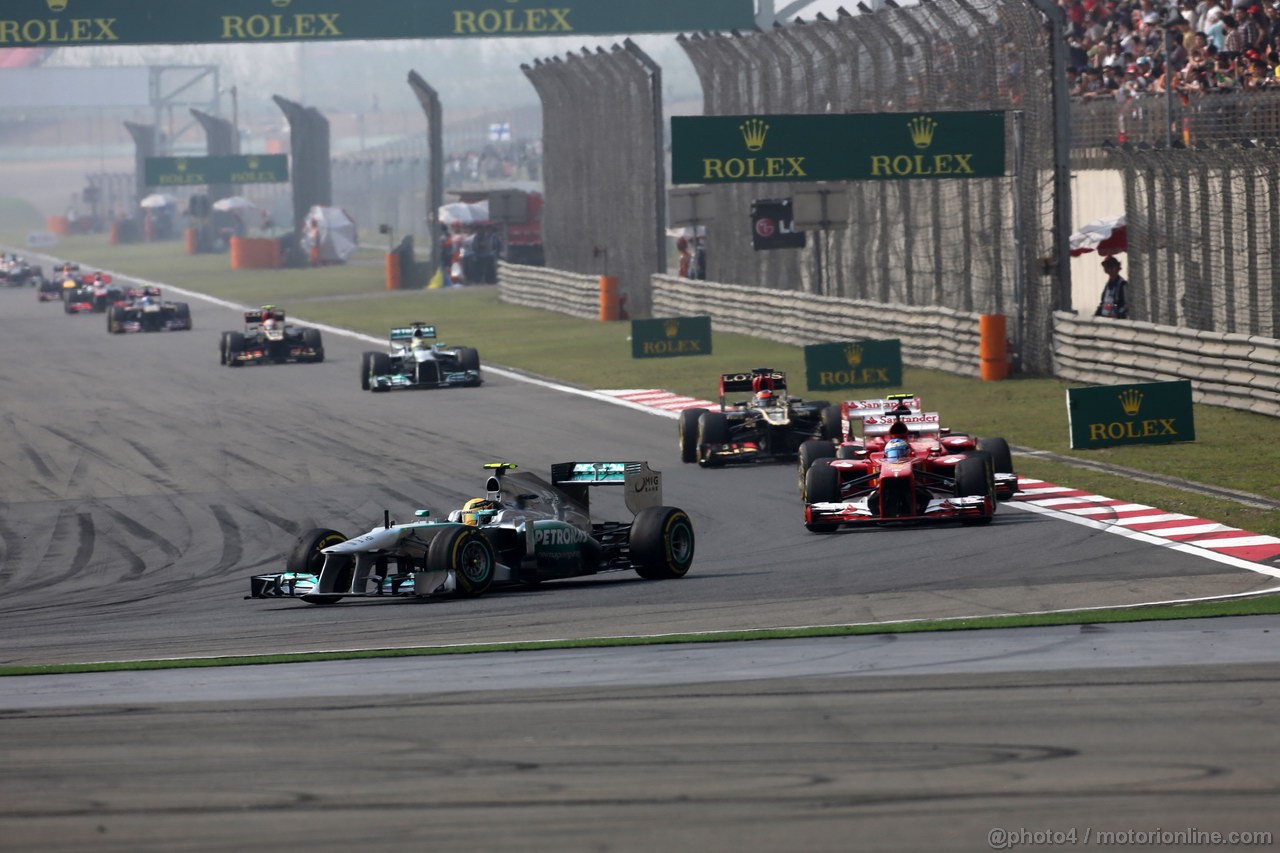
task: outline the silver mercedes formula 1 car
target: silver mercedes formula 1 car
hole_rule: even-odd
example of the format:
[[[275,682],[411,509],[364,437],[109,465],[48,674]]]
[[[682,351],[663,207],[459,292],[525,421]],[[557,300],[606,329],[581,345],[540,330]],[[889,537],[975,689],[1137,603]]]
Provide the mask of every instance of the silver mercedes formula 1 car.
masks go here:
[[[285,572],[252,576],[249,598],[297,597],[310,604],[333,604],[346,597],[430,596],[445,593],[476,596],[501,585],[527,584],[629,569],[649,580],[683,578],[692,564],[695,540],[692,522],[683,509],[662,505],[661,474],[642,462],[569,462],[552,465],[550,482],[504,463],[490,463],[485,493],[442,519],[433,519],[429,509],[418,510],[414,521],[395,524],[385,512],[383,524],[354,539],[326,527],[303,532],[287,557]],[[622,486],[625,505],[635,518],[628,522],[592,520],[589,493],[597,486]]]

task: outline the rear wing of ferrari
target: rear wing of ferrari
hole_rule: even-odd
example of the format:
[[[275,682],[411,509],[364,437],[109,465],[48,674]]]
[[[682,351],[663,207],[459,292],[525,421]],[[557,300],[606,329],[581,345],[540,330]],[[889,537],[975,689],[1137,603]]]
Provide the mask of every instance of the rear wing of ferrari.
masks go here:
[[[910,434],[926,434],[937,433],[941,432],[940,416],[937,412],[917,412],[902,415],[884,414],[871,415],[862,418],[864,437],[870,437],[887,435],[895,422],[900,419]]]
[[[591,487],[609,485],[625,487],[624,501],[629,511],[635,514],[648,507],[662,505],[661,473],[650,469],[647,462],[565,462],[553,464],[551,471],[552,484],[585,506],[589,506],[589,491]]]

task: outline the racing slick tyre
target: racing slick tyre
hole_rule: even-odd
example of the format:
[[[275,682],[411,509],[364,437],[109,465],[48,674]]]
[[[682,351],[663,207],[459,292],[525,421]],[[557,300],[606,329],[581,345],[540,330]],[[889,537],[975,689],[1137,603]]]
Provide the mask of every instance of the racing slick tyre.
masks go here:
[[[230,333],[225,331],[220,335],[219,346],[219,361],[220,365],[226,365],[228,360],[228,338]]]
[[[1009,474],[1014,473],[1010,449],[1006,440],[1002,438],[984,438],[979,441],[978,446],[979,450],[990,454],[992,460],[994,473]],[[997,493],[997,498],[1006,500],[1012,497],[1012,493],[1004,494]]]
[[[727,417],[721,412],[705,411],[698,417],[698,434],[696,448],[696,452],[698,464],[703,467],[719,467],[723,466],[723,460],[708,451],[709,447],[727,444],[729,435]]]
[[[481,369],[480,358],[478,352],[475,348],[467,347],[458,347],[458,365],[461,370],[475,370],[479,376]],[[481,380],[478,378],[472,383],[473,387],[481,384]]]
[[[816,459],[805,475],[805,503],[839,502],[841,500],[839,470],[830,466],[827,459]],[[805,522],[806,529],[815,533],[832,533],[839,527],[835,524]]]
[[[376,354],[375,352],[367,351],[362,353],[361,358],[360,370],[361,390],[369,390],[370,386],[371,366],[372,359]]]
[[[843,438],[843,427],[840,406],[825,405],[820,412],[822,438],[839,441]]]
[[[114,334],[119,334],[124,332],[124,309],[119,306],[112,306],[108,309],[107,316],[107,328],[109,333]]]
[[[243,333],[231,331],[226,333],[225,358],[225,364],[230,367],[237,367],[241,366],[238,356],[244,351],[245,345],[245,339]]]
[[[478,528],[467,526],[455,526],[442,531],[431,540],[426,559],[426,571],[452,571],[455,575],[457,592],[466,596],[479,596],[488,590],[494,580],[497,564],[495,552],[487,537]]]
[[[681,411],[677,421],[678,433],[678,445],[682,463],[695,463],[698,458],[698,424],[700,416],[708,410],[701,408],[692,408]]]
[[[64,313],[68,314],[72,314],[76,313],[69,298],[64,296]]]
[[[326,528],[313,528],[302,533],[296,541],[286,560],[286,572],[319,575],[324,562],[323,549],[347,541],[347,536],[335,530]],[[354,569],[354,561],[344,577],[339,577],[334,585],[337,588],[349,588],[352,580],[351,573]],[[319,605],[336,603],[336,598],[330,599],[318,598],[308,602]]]
[[[324,351],[321,332],[317,329],[307,328],[302,330],[302,339],[305,346],[314,351],[314,355],[309,358],[309,361],[313,363],[319,363],[324,361]]]
[[[836,457],[836,449],[830,441],[822,439],[812,439],[801,443],[798,453],[798,484],[801,500],[806,500],[806,474],[815,461],[819,459]]]
[[[641,577],[650,580],[674,579],[684,577],[691,566],[695,548],[695,539],[692,521],[683,510],[672,507],[659,506],[643,508],[636,516],[631,529],[629,543],[631,559],[637,573]]]
[[[184,302],[177,302],[173,304],[173,316],[175,320],[182,322],[181,330],[191,330],[193,326],[189,304]]]
[[[993,510],[996,502],[991,457],[985,453],[977,452],[969,455],[959,461],[955,468],[955,495],[959,497],[976,496],[981,495],[986,497]],[[993,514],[989,512],[981,516],[961,519],[963,524],[976,525],[990,524]]]
[[[858,454],[865,452],[865,447],[861,444],[843,444],[836,450],[836,458],[844,460],[860,458]]]
[[[374,352],[370,362],[369,377],[371,390],[378,391],[390,390],[386,388],[380,388],[372,383],[372,378],[381,375],[389,375],[392,371],[390,355],[386,353]]]

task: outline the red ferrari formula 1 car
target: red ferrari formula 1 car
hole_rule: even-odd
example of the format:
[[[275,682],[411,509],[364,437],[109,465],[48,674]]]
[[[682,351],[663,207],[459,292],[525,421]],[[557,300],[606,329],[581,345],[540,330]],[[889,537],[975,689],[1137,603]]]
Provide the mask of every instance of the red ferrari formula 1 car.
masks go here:
[[[896,422],[905,426],[908,441],[924,455],[961,454],[982,451],[988,453],[992,463],[997,497],[1001,500],[1009,500],[1017,490],[1017,477],[1013,470],[1011,453],[1007,442],[1001,438],[980,438],[942,426],[938,412],[924,412],[919,397],[903,393],[888,395],[885,399],[844,401],[838,408],[840,413],[827,412],[828,419],[840,424],[841,438],[835,442],[815,440],[803,443],[798,453],[798,482],[801,499],[806,498],[806,474],[816,461],[829,458],[848,459],[865,458],[865,452],[882,451]]]
[[[973,448],[972,440],[955,449],[944,445],[936,414],[914,411],[901,399],[890,414],[869,416],[888,424],[863,425],[873,427],[861,446],[848,441],[841,446],[839,458],[816,458],[805,473],[805,524],[811,532],[826,533],[847,525],[955,520],[967,524],[988,524],[997,507],[997,467],[1011,469],[1011,464],[997,465],[995,452]],[[1016,490],[1016,476],[1006,469],[999,476],[1002,488]],[[1008,456],[1007,443],[999,439],[988,439],[989,447]]]

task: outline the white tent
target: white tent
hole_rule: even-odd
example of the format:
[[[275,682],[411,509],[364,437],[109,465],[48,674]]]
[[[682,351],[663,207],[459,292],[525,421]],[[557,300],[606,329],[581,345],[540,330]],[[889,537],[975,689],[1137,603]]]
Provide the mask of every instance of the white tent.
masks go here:
[[[442,205],[438,211],[439,222],[446,225],[463,225],[479,223],[489,221],[489,205],[487,199],[476,203],[455,202]]]
[[[321,263],[338,263],[345,262],[358,246],[357,230],[354,221],[344,210],[334,207],[317,206],[312,207],[308,213],[300,242],[303,249]]]

